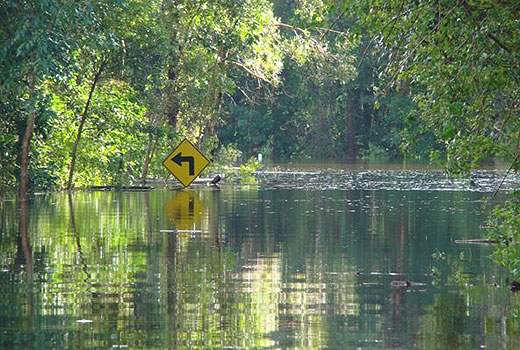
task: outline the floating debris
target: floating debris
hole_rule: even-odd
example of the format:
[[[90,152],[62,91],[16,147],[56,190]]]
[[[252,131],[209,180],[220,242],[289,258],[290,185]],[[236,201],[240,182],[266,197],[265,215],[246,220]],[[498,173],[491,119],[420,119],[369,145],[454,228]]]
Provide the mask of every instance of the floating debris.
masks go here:
[[[149,186],[91,186],[90,185],[89,190],[96,191],[108,191],[112,190],[129,191],[149,191],[153,190],[153,187]]]
[[[180,230],[172,229],[174,230],[169,230],[163,229],[165,230],[161,230],[158,232],[165,233],[200,233],[207,232],[209,231],[195,230],[197,229],[191,230]]]
[[[411,282],[404,280],[405,281],[396,280],[391,282],[391,286],[394,287],[402,288],[403,287],[409,287],[411,286]]]
[[[499,244],[500,242],[495,240],[487,239],[459,239],[454,241],[456,242],[454,243],[463,244]]]
[[[219,181],[223,178],[221,176],[217,174],[213,179],[214,180],[211,180],[210,184],[214,186],[217,186],[218,182],[221,182]]]
[[[94,320],[86,319],[82,319],[75,321],[78,323],[83,323],[81,324],[86,323],[92,323],[93,321]]]
[[[408,281],[409,280],[395,280],[391,282],[391,286],[393,287],[400,288],[404,288],[416,286],[423,286],[427,285],[425,283]]]

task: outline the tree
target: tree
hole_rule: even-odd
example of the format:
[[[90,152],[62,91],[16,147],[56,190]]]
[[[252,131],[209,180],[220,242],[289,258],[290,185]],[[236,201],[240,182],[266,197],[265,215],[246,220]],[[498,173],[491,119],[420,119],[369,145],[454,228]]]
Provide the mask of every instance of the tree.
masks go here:
[[[371,47],[376,53],[388,56],[387,78],[379,94],[384,95],[391,89],[404,85],[409,88],[422,118],[426,124],[445,145],[447,152],[447,165],[449,170],[457,173],[466,172],[491,156],[502,156],[511,160],[514,168],[518,169],[520,124],[518,99],[520,78],[518,71],[520,51],[517,20],[520,8],[517,4],[506,2],[474,1],[455,1],[420,2],[395,0],[366,2],[362,11],[368,14],[365,18],[374,36]]]
[[[81,38],[82,46],[76,53],[76,64],[85,78],[90,80],[90,90],[85,101],[71,154],[69,173],[66,189],[71,190],[73,186],[73,180],[77,154],[84,127],[88,116],[93,95],[103,77],[127,80],[140,89],[141,95],[146,97],[145,91],[147,87],[143,83],[149,81],[157,70],[157,64],[162,64],[161,60],[154,60],[158,54],[157,45],[144,44],[150,41],[152,36],[151,30],[157,29],[156,34],[159,39],[155,43],[161,43],[161,29],[157,22],[154,18],[158,13],[161,2],[157,0],[144,2],[136,0],[127,0],[121,3],[116,0],[105,0],[98,3],[95,9],[96,15],[96,22],[88,34]],[[143,49],[149,49],[151,46],[155,51],[146,50],[142,53]],[[144,62],[152,64],[143,67]],[[156,84],[157,79],[153,79]]]
[[[82,119],[78,118],[84,110],[88,96],[92,95],[89,111],[88,121],[84,125],[81,141],[81,147],[77,147],[77,167],[74,177],[74,186],[81,187],[92,185],[123,185],[139,179],[140,165],[145,145],[147,125],[146,108],[139,102],[139,96],[128,83],[115,79],[105,78],[91,95],[91,80],[77,78],[79,73],[71,74],[67,85],[53,91],[51,108],[55,114],[48,124],[49,131],[44,143],[36,145],[40,156],[40,165],[48,170],[54,179],[58,188],[66,188],[69,179],[71,158],[71,150],[77,142],[78,130]]]
[[[79,2],[41,1],[18,1],[16,2],[2,2],[0,9],[0,20],[2,24],[0,31],[0,94],[4,108],[14,115],[18,125],[25,123],[24,127],[18,129],[20,156],[17,162],[20,170],[20,198],[25,200],[29,186],[29,162],[31,147],[31,143],[38,115],[47,109],[46,103],[41,93],[41,87],[47,76],[62,76],[70,63],[70,54],[77,44],[77,35],[91,22],[93,13],[89,7],[90,3]]]
[[[283,67],[279,76],[280,84],[274,88],[259,89],[255,81],[246,76],[242,80],[241,85],[227,104],[230,115],[229,122],[220,133],[225,143],[237,142],[248,156],[258,153],[271,153],[275,156],[310,156],[335,157],[341,153],[338,146],[342,137],[339,125],[344,118],[341,114],[342,104],[336,99],[348,83],[355,79],[356,71],[354,64],[353,50],[358,42],[357,36],[349,33],[338,13],[333,13],[320,1],[301,2],[297,1],[281,2],[274,2],[275,15],[280,18],[276,23],[280,37],[279,42],[283,60]],[[246,110],[254,110],[247,114]]]
[[[304,157],[335,159],[380,156],[398,156],[405,152],[419,156],[426,153],[425,149],[434,142],[413,114],[415,106],[405,88],[387,93],[384,98],[377,98],[376,89],[387,59],[367,54],[371,45],[370,35],[365,27],[365,13],[352,11],[356,3],[332,1],[274,1],[274,7],[283,42],[284,64],[280,76],[280,87],[262,94],[257,91],[255,85],[246,80],[240,85],[248,94],[237,91],[227,104],[230,116],[227,124],[219,133],[225,143],[236,143],[248,156],[260,152],[283,158]],[[406,143],[401,139],[406,135]]]
[[[496,157],[506,158],[511,163],[505,177],[511,170],[520,171],[520,77],[518,69],[520,62],[520,39],[518,35],[520,7],[519,3],[479,0],[422,2],[397,0],[365,2],[358,9],[367,14],[366,21],[373,35],[372,48],[388,58],[385,83],[379,93],[384,96],[389,90],[403,85],[409,88],[418,109],[418,115],[446,148],[446,163],[448,171],[457,174],[467,174],[486,160]],[[518,279],[519,253],[516,243],[520,238],[518,227],[520,196],[515,192],[511,199],[496,208],[490,217],[488,237],[502,244],[495,254],[498,262],[509,267],[514,278]]]

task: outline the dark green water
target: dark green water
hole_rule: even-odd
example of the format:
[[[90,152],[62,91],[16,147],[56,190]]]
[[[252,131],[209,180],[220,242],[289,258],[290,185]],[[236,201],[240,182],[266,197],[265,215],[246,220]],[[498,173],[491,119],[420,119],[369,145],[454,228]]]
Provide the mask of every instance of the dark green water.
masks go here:
[[[497,178],[488,172],[476,176],[477,187],[442,178],[440,174],[404,172],[342,173],[332,174],[258,174],[256,185],[225,185],[218,190],[203,186],[184,191],[158,190],[150,192],[84,192],[35,195],[26,209],[13,200],[0,201],[0,349],[414,349],[519,349],[520,343],[519,297],[508,289],[507,273],[488,258],[493,247],[456,244],[455,239],[482,237],[490,186]]]

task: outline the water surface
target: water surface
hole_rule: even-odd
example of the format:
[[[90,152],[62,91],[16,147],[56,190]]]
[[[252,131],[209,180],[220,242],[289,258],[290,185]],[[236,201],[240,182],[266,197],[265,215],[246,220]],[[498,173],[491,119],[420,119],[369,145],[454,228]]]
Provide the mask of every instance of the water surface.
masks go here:
[[[149,192],[82,192],[35,195],[26,207],[7,197],[0,202],[0,349],[421,349],[517,349],[520,343],[519,297],[508,289],[508,274],[488,258],[493,248],[485,245],[463,245],[455,243],[457,239],[483,237],[486,209],[494,204],[489,198],[501,177],[493,172],[477,172],[468,180],[449,179],[439,172],[400,171],[293,170],[289,172],[261,172],[248,184],[222,185],[220,189],[200,187],[182,191],[162,189]],[[506,180],[506,189],[517,186],[515,178]]]

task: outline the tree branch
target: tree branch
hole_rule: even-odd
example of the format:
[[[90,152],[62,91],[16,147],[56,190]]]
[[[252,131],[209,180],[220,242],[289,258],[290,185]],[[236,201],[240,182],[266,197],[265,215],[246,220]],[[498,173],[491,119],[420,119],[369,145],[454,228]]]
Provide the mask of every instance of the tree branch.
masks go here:
[[[494,35],[488,32],[484,33],[487,38],[491,40],[501,48],[505,50],[508,54],[511,54],[512,52],[511,48],[506,45]],[[468,4],[467,0],[461,0],[461,2],[468,16],[474,24],[478,26],[480,28],[482,24],[478,22],[473,16],[473,9],[470,4]]]
[[[247,73],[261,81],[267,82],[269,84],[274,87],[276,87],[276,85],[264,76],[261,75],[255,72],[248,67],[241,63],[237,61],[229,61],[233,64],[247,72]]]
[[[510,172],[517,162],[520,156],[520,152],[517,152],[516,156],[515,157],[511,163],[505,174],[502,179],[499,185],[496,189],[493,194],[493,198],[494,198],[502,186],[505,180],[509,174]]]
[[[287,24],[281,22],[277,22],[274,24],[278,27],[286,29],[290,29],[294,31],[296,33],[300,32],[301,33],[305,36],[308,36],[308,32],[305,30],[301,28],[297,27]]]
[[[326,34],[327,34],[330,32],[338,34],[338,33],[342,33],[337,31],[332,30],[332,28],[346,12],[347,10],[347,6],[344,11],[341,12],[339,16],[337,16],[327,29],[323,32],[319,40],[322,41]],[[320,29],[324,29],[322,28],[317,28]]]
[[[358,66],[360,66],[366,56],[366,55],[368,51],[375,41],[375,40],[381,36],[383,31],[391,24],[395,25],[398,19],[419,9],[428,4],[428,2],[424,2],[423,4],[417,6],[396,15],[391,19],[385,23],[381,29],[379,31],[379,35],[377,35],[373,36],[367,45],[361,56],[361,57],[359,61],[360,62]]]
[[[435,32],[442,22],[443,21],[439,21],[424,37],[422,37],[420,41],[415,45],[413,49],[408,52],[408,53],[401,61],[398,68],[388,83],[382,91],[381,95],[382,94],[391,86],[392,86],[400,72],[401,72],[403,66],[407,63],[410,58],[417,50],[422,43],[434,32]],[[445,17],[448,17],[453,11],[456,7],[456,5],[455,5],[446,13]]]

